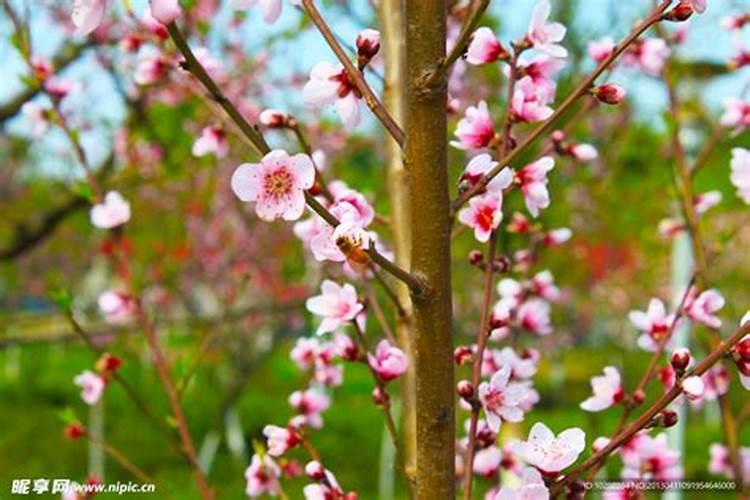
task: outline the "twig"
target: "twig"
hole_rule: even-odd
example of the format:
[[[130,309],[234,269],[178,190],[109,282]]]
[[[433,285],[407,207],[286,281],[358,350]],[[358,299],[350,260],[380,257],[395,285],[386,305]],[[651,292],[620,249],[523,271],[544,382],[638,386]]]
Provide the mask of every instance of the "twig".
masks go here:
[[[576,479],[583,472],[606,457],[625,443],[634,435],[649,424],[653,418],[679,396],[683,391],[681,383],[685,378],[692,376],[701,376],[724,356],[746,335],[750,333],[750,322],[740,327],[725,341],[721,341],[711,353],[706,357],[692,370],[687,371],[681,379],[675,381],[675,385],[633,422],[610,440],[608,444],[596,452],[561,479],[557,481],[551,490],[552,497],[559,495],[568,484]]]
[[[185,454],[193,470],[193,474],[199,489],[201,496],[204,500],[212,500],[214,496],[197,459],[196,451],[180,403],[179,397],[171,379],[165,358],[160,347],[152,324],[139,300],[136,305],[137,316],[142,326],[149,345],[157,372],[163,387],[168,396],[169,402]]]
[[[366,82],[362,73],[357,69],[316,7],[313,0],[303,0],[302,3],[310,18],[344,67],[349,79],[359,92],[367,105],[376,116],[397,143],[403,148],[405,137],[403,130],[395,121],[379,99]]]
[[[597,78],[633,43],[647,30],[660,21],[662,14],[671,4],[673,0],[662,0],[661,4],[622,41],[616,46],[610,56],[603,60],[592,73],[588,76],[573,90],[548,119],[539,125],[516,147],[500,159],[497,166],[492,169],[473,186],[461,195],[454,201],[452,209],[456,211],[471,198],[480,193],[493,178],[554,125],[557,121],[578,99],[589,91]]]
[[[247,121],[232,102],[224,95],[216,83],[205,70],[195,56],[176,24],[172,22],[167,27],[171,37],[186,60],[185,68],[193,74],[203,85],[212,97],[239,127],[243,133],[250,141],[259,154],[266,154],[270,152],[270,148],[258,128]],[[407,271],[400,268],[379,253],[372,247],[368,251],[373,261],[395,277],[405,282],[416,295],[424,292],[424,283]],[[339,224],[337,218],[321,204],[309,192],[305,192],[305,198],[308,206],[329,224],[335,227]]]

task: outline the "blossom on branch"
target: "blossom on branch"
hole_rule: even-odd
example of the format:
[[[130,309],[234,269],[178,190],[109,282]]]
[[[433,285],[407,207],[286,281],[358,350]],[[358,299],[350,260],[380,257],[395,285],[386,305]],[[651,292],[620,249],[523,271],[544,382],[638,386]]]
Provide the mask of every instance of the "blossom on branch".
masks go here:
[[[325,280],[321,286],[321,295],[309,298],[306,303],[307,310],[323,319],[316,332],[318,335],[334,331],[344,326],[357,318],[365,307],[359,302],[356,290],[351,284],[340,285],[330,280]]]
[[[234,172],[231,179],[231,186],[234,193],[244,202],[255,202],[255,210],[260,220],[271,221],[277,218],[282,218],[286,220],[297,220],[302,214],[305,207],[305,200],[304,191],[312,187],[315,177],[315,170],[310,157],[304,154],[297,154],[290,157],[284,150],[273,150],[265,155],[258,164],[245,163],[239,166]]]
[[[404,373],[408,366],[408,359],[402,350],[392,345],[385,339],[379,342],[376,347],[375,355],[368,353],[367,358],[370,366],[380,379],[386,382],[390,381],[398,377]]]
[[[93,405],[99,401],[102,395],[106,385],[104,378],[88,370],[85,370],[74,378],[74,383],[78,386],[82,388],[81,397],[86,404]]]
[[[516,443],[513,449],[523,460],[539,469],[546,474],[555,475],[574,463],[585,448],[585,432],[579,428],[567,429],[556,436],[545,424],[538,422],[532,427],[529,434],[528,440]]]
[[[347,129],[352,129],[358,125],[360,118],[360,109],[361,94],[351,81],[344,67],[340,63],[336,65],[323,61],[318,63],[312,68],[309,81],[305,85],[303,89],[303,98],[305,103],[311,106],[321,106],[333,103],[340,118]]]
[[[621,401],[625,394],[621,384],[621,379],[619,371],[614,367],[608,366],[604,368],[604,375],[600,376],[596,376],[591,379],[591,385],[593,392],[593,396],[581,403],[580,407],[586,411],[595,412],[601,411],[610,407]]]
[[[118,191],[110,191],[105,196],[102,202],[95,204],[90,211],[90,218],[92,225],[98,228],[105,229],[111,229],[122,225],[126,223],[130,220],[131,214],[130,204],[122,196]]]
[[[566,49],[557,43],[562,41],[566,33],[566,27],[560,23],[547,23],[551,12],[551,5],[549,0],[542,0],[534,8],[529,28],[527,34],[527,38],[534,48],[553,57],[564,58],[568,53]]]

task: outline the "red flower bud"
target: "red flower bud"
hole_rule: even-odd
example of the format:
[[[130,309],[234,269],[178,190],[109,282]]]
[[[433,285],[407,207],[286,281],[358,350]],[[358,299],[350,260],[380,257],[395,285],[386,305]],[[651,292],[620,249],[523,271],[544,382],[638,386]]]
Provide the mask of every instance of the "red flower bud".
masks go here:
[[[480,266],[484,261],[484,257],[481,251],[477,250],[471,250],[468,255],[468,259],[470,264],[476,266]]]
[[[474,386],[470,381],[466,380],[460,380],[457,385],[457,392],[462,398],[466,400],[470,400],[474,395]]]
[[[76,440],[86,435],[86,430],[82,423],[78,422],[73,422],[66,425],[64,431],[65,435],[68,439],[72,440]]]
[[[604,103],[612,105],[620,104],[624,99],[626,95],[626,91],[622,86],[615,84],[606,84],[600,86],[595,89],[594,94],[598,100]]]
[[[679,418],[678,413],[670,409],[666,409],[661,412],[662,427],[668,428],[673,426],[677,424]]]
[[[632,398],[635,403],[639,405],[643,403],[645,400],[646,396],[644,391],[642,390],[637,390],[632,394]]]
[[[746,362],[750,362],[750,336],[745,336],[734,348],[735,352],[739,355],[740,359]]]
[[[109,353],[103,353],[97,361],[95,365],[96,369],[99,373],[112,373],[116,371],[122,364],[122,360],[118,357]]]
[[[672,366],[675,371],[679,373],[684,372],[688,367],[692,361],[692,357],[689,350],[685,348],[679,348],[674,351],[671,356],[670,361]]]
[[[467,346],[458,346],[454,351],[454,360],[457,365],[462,365],[471,363],[473,357],[473,353],[471,347]]]
[[[736,362],[737,366],[737,367],[741,374],[745,376],[749,376],[750,378],[750,361],[739,360]]]
[[[682,1],[669,12],[664,15],[663,19],[667,21],[676,22],[683,22],[687,20],[691,17],[693,13],[693,9],[689,2],[685,1]]]

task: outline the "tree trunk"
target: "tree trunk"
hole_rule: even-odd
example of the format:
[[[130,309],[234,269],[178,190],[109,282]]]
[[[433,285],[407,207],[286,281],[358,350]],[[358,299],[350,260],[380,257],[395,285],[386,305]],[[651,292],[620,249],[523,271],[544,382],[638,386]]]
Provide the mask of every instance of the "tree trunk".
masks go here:
[[[381,0],[379,13],[385,65],[383,103],[398,124],[404,124],[405,66],[404,25],[402,0]],[[401,379],[401,393],[403,440],[403,458],[407,476],[411,481],[416,475],[416,465],[415,359],[413,345],[413,311],[408,287],[400,281],[394,285],[396,295],[406,314],[398,318],[396,328],[400,346],[409,357],[409,368]],[[411,265],[411,240],[408,184],[400,147],[394,140],[387,138],[386,151],[388,171],[388,186],[391,209],[391,225],[396,264],[403,269],[409,269]]]
[[[446,100],[445,77],[425,78],[445,56],[446,32],[446,0],[406,0],[406,62],[407,74],[405,162],[410,188],[412,272],[424,279],[428,290],[420,296],[413,297],[416,365],[417,461],[416,497],[420,500],[454,499],[454,385],[451,328],[450,217],[447,173]]]

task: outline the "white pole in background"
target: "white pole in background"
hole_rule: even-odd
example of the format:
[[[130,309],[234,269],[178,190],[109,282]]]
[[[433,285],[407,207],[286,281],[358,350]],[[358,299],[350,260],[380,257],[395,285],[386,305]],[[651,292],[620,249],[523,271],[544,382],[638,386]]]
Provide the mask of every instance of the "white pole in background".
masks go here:
[[[675,311],[680,305],[686,289],[689,285],[692,277],[694,265],[690,236],[687,231],[683,231],[673,240],[671,262],[671,294],[672,310]],[[680,452],[680,464],[684,470],[685,440],[685,430],[687,414],[686,405],[673,405],[673,409],[678,413],[678,423],[667,430],[668,441],[671,448]],[[689,347],[689,336],[691,325],[689,321],[683,319],[677,326],[673,333],[673,344],[677,347]],[[682,494],[681,490],[666,491],[662,496],[663,500],[682,500]]]

